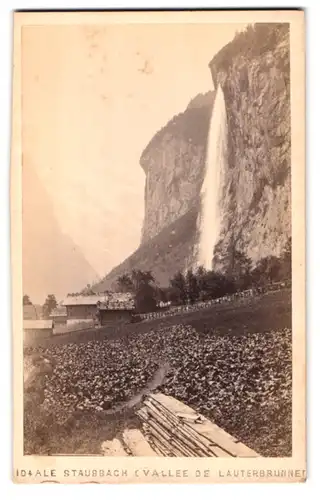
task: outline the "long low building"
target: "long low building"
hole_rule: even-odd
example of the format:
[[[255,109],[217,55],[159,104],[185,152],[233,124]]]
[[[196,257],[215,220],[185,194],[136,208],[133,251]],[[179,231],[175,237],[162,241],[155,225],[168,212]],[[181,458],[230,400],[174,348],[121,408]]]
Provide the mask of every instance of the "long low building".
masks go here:
[[[90,295],[86,296],[82,295],[76,296],[69,296],[63,301],[62,305],[66,307],[68,324],[78,321],[94,321],[98,320],[100,324],[107,324],[111,322],[129,322],[135,307],[133,295],[129,293],[114,293],[110,292],[102,295]]]
[[[97,303],[99,300],[99,296],[86,296],[80,295],[78,296],[69,296],[63,301],[62,305],[66,307],[67,319],[68,322],[75,320],[94,320],[96,317],[97,307]]]
[[[98,313],[98,318],[101,325],[106,325],[110,323],[117,322],[131,322],[132,314],[135,308],[134,301],[133,299],[125,300],[118,300],[115,298],[111,298],[104,302],[99,301],[97,305]]]
[[[50,337],[53,335],[53,324],[52,320],[42,320],[23,320],[24,339],[25,343],[28,343]]]
[[[26,320],[33,320],[42,319],[42,306],[41,306],[37,304],[26,304],[24,305],[23,306],[23,319]]]
[[[52,319],[54,324],[54,326],[63,325],[67,323],[67,311],[66,307],[62,306],[58,306],[57,308],[53,309],[50,315],[50,319]]]

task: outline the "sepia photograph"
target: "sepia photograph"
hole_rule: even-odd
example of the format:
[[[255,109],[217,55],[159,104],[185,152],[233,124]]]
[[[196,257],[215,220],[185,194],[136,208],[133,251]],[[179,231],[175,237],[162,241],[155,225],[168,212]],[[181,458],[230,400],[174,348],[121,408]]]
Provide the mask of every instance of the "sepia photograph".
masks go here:
[[[298,11],[241,12],[15,13],[13,134],[11,184],[14,365],[15,375],[15,482],[83,482],[186,481],[194,476],[203,481],[305,481],[305,474],[304,173],[304,12]]]

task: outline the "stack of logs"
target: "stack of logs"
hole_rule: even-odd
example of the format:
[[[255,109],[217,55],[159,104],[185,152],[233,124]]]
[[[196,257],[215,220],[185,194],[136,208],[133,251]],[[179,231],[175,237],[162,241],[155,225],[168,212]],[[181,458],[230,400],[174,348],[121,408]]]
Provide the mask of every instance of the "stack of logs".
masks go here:
[[[170,457],[258,457],[259,455],[216,425],[181,402],[169,396],[159,393],[148,396],[145,400],[143,406],[136,412],[142,422],[142,431],[150,446],[158,455]]]

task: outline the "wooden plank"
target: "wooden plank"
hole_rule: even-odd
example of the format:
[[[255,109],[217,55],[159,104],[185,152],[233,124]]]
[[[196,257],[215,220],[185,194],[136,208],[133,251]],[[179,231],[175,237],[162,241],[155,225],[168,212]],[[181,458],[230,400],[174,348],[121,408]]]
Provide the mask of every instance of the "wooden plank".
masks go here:
[[[143,433],[146,437],[147,441],[150,443],[151,447],[155,450],[158,455],[163,456],[168,456],[170,450],[168,450],[164,444],[159,442],[151,432],[150,434],[150,430],[147,423],[143,423],[142,427],[143,429]]]
[[[172,412],[175,414],[180,413],[178,412],[188,415],[197,417],[198,415],[192,408],[186,405],[180,401],[170,396],[165,395],[161,393],[157,393],[150,396],[148,397],[152,400],[156,400],[154,401],[158,402],[167,408]]]
[[[169,430],[163,426],[160,426],[158,422],[154,420],[149,418],[141,409],[137,414],[144,420],[151,436],[156,436],[166,447],[169,451],[178,451],[179,456],[194,456],[191,451],[187,449],[181,441],[177,440],[175,436],[171,434]]]
[[[176,433],[179,438],[183,439],[184,443],[189,443],[189,446],[193,448],[193,456],[215,456],[215,454],[212,447],[209,446],[210,442],[200,434],[194,432],[192,428],[186,427],[182,421],[178,419],[172,414],[164,407],[156,409],[159,413],[163,415],[164,421],[164,426],[170,424],[174,430],[172,432]]]
[[[134,456],[142,456],[146,457],[153,456],[157,456],[156,452],[152,448],[143,435],[140,430],[136,429],[125,429],[123,433],[123,437],[124,441],[127,446],[131,451]]]
[[[184,421],[190,421],[195,423],[199,423],[203,421],[204,419],[205,418],[201,415],[194,416],[192,415],[180,412],[179,411],[176,415],[178,418]]]
[[[150,413],[151,415],[156,412],[157,414],[161,415],[161,418],[165,419],[169,422],[170,422],[172,426],[177,427],[175,426],[179,425],[180,421],[176,416],[175,414],[169,411],[166,407],[155,401],[149,400],[151,399],[145,401],[145,406]]]
[[[218,457],[222,458],[223,457],[234,458],[233,455],[229,455],[231,454],[218,446],[212,446],[209,448],[211,448],[215,456]]]
[[[168,437],[161,429],[157,429],[151,428],[151,431],[149,435],[155,445],[159,447],[159,446],[164,450],[165,454],[165,456],[184,456],[176,447],[172,445],[172,441]]]
[[[213,444],[217,445],[224,450],[237,457],[247,458],[254,457],[260,457],[255,451],[251,449],[228,434],[216,425],[210,422],[205,422],[203,426],[201,424],[201,429],[198,428],[198,424],[191,424],[188,422],[185,426],[191,427],[197,432],[208,438]]]
[[[151,418],[151,420],[147,415],[146,421],[146,425],[149,427],[151,435],[156,434],[158,438],[160,433],[162,437],[166,440],[166,445],[169,450],[172,450],[173,448],[179,452],[179,456],[194,456],[194,453],[180,440],[175,435],[170,432],[171,430],[170,426],[164,426],[160,424],[157,420]]]
[[[153,419],[152,418],[152,413],[149,414],[148,424],[158,422],[168,433],[168,438],[175,442],[181,442],[185,450],[189,450],[187,456],[215,456],[214,450],[208,446],[204,445],[198,437],[194,438],[189,432],[185,430],[178,420],[178,423],[173,425],[169,420],[166,420],[165,416],[156,410],[154,410]],[[151,410],[148,408],[149,412]]]
[[[144,408],[149,412],[149,419],[155,419],[159,425],[163,425],[169,434],[173,434],[175,442],[181,440],[183,447],[193,451],[193,456],[239,456],[243,457],[258,456],[254,451],[238,441],[220,428],[201,415],[199,420],[199,414],[192,409],[175,399],[158,393],[147,398]],[[171,411],[177,409],[178,407],[179,411]]]
[[[183,443],[182,443],[175,439],[162,428],[157,427],[153,424],[148,424],[150,429],[150,435],[158,441],[164,445],[165,445],[168,451],[168,456],[172,455],[177,456],[188,456],[190,457],[195,456],[193,452],[184,447]]]
[[[158,393],[148,397],[154,404],[160,404],[173,414],[182,413],[189,416],[188,421],[184,421],[184,425],[199,434],[205,437],[223,450],[231,455],[239,457],[256,457],[260,456],[256,452],[237,440],[232,436],[212,422],[204,417],[202,419],[201,423],[196,423],[190,422],[193,418],[197,420],[199,414],[182,402],[161,393]]]

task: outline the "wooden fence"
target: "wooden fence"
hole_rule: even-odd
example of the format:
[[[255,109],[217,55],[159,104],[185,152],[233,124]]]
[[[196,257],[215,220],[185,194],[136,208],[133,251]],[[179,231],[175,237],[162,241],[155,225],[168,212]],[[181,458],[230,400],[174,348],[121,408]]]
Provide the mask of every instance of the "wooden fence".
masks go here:
[[[198,310],[210,308],[213,304],[223,304],[232,302],[238,299],[248,298],[279,290],[286,288],[287,284],[283,282],[279,283],[275,283],[261,287],[252,288],[217,298],[204,301],[200,301],[193,304],[187,304],[176,306],[172,306],[164,311],[159,310],[154,312],[139,314],[140,318],[145,321],[171,316],[177,314],[196,311]]]

